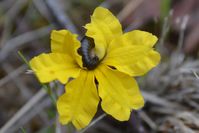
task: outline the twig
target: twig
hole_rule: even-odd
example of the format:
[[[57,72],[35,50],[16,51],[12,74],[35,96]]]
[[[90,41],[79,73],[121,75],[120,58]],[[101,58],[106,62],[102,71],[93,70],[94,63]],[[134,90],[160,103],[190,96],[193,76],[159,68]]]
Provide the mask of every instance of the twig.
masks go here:
[[[122,9],[124,10],[120,11],[120,13],[116,16],[118,17],[120,21],[124,21],[126,17],[127,19],[128,15],[132,13],[143,1],[144,0],[130,0],[130,2],[127,2],[129,3],[125,6],[126,7]]]
[[[183,61],[185,57],[185,56],[182,50],[183,43],[184,39],[184,35],[186,27],[188,22],[189,16],[187,15],[183,17],[181,22],[179,35],[180,35],[178,41],[178,46],[176,51],[172,53],[171,58],[170,65],[171,63],[170,68],[170,69],[175,70],[178,65],[179,67],[180,63],[181,65]]]
[[[45,110],[43,109],[52,105],[51,102],[51,101],[48,97],[44,96],[45,98],[41,100],[36,104],[28,111],[27,112],[27,113],[23,115],[24,116],[20,118],[15,125],[14,125],[9,129],[9,133],[14,132],[16,132],[17,129],[22,126],[29,122],[29,121],[37,115],[39,115],[41,119],[42,121],[43,119],[42,123],[44,120],[45,125],[46,124],[50,123],[51,125],[51,120],[48,119],[47,123],[45,123],[44,119],[47,119],[41,116],[41,115],[45,113],[45,115],[47,115],[45,111],[44,113]]]
[[[24,72],[27,67],[25,66],[27,65],[23,65],[19,67],[18,68],[11,72],[6,76],[4,78],[0,79],[0,87],[7,83],[9,81],[13,78],[17,76],[23,72]]]
[[[5,16],[4,26],[3,34],[1,40],[0,46],[2,47],[7,40],[10,34],[12,26],[11,24],[12,22],[15,18],[19,12],[23,7],[26,3],[28,1],[26,0],[17,0],[14,4],[10,9],[11,10],[8,10],[4,16]],[[0,21],[3,21],[4,19],[0,18]]]
[[[186,103],[192,107],[194,107],[194,109],[199,111],[199,104],[196,102],[187,97],[185,97],[184,100]]]
[[[168,16],[164,18],[163,27],[162,28],[161,35],[159,41],[159,45],[158,43],[157,47],[160,51],[162,54],[163,46],[164,42],[168,33],[170,29],[170,19],[173,14],[173,10],[171,10]]]
[[[110,5],[109,1],[105,1],[103,2],[98,6],[104,7],[108,9],[109,9],[111,5]]]
[[[4,125],[0,130],[0,133],[8,133],[9,129],[22,117],[36,104],[46,95],[46,93],[43,89],[39,89],[41,90],[35,94],[20,110]]]
[[[32,11],[33,13],[35,9],[34,8],[32,4],[32,0],[28,3],[27,4],[27,8],[24,14],[20,19],[20,21],[16,21],[17,25],[16,29],[12,32],[12,35],[15,36],[20,33],[22,32],[20,31],[24,31],[25,26],[27,29],[26,24],[28,27],[27,23],[28,21],[28,17],[32,15]]]
[[[199,77],[197,73],[193,70],[191,70],[196,78],[199,79]]]
[[[157,124],[156,126],[155,122],[153,122],[149,116],[143,111],[140,111],[139,114],[142,119],[152,128],[150,129],[156,130],[157,128]]]
[[[182,18],[182,22],[180,28],[180,34],[178,42],[178,50],[181,50],[182,48],[183,43],[184,39],[184,37],[185,29],[186,29],[189,18],[189,17],[190,16],[186,15]]]
[[[47,7],[46,6],[45,1],[37,0],[33,0],[33,3],[36,8],[39,12],[48,22],[52,23],[52,19]]]
[[[18,14],[20,10],[21,9],[22,9],[24,5],[29,1],[27,0],[17,0],[14,4],[7,12],[5,15],[6,16],[10,16],[10,18],[14,19],[15,16],[16,18],[16,14]]]
[[[39,38],[41,38],[46,35],[49,34],[50,30],[51,32],[52,26],[46,26],[41,28],[40,28],[34,31],[31,31],[18,36],[8,41],[4,47],[0,50],[0,62],[2,62],[9,54],[9,53],[15,49],[16,49],[22,45],[28,42],[30,42]]]
[[[26,84],[23,82],[22,81],[20,78],[16,77],[11,77],[13,82],[19,90],[23,98],[27,99],[26,100],[30,98],[32,95],[31,91],[30,93],[30,88],[28,88]],[[11,70],[12,72],[14,68],[9,64],[7,63],[3,63],[2,66],[2,67],[8,74]]]
[[[105,113],[103,114],[94,120],[85,128],[81,131],[78,133],[85,133],[85,131],[86,131],[91,127],[101,120],[107,115]]]
[[[184,124],[183,122],[175,118],[171,117],[170,116],[167,120],[171,123],[173,127],[174,127],[173,132],[182,133],[197,133],[195,132],[191,129],[185,125]]]
[[[78,32],[75,26],[72,22],[67,14],[63,11],[61,6],[58,1],[52,0],[45,0],[45,1],[50,13],[54,18],[58,24],[59,24],[60,28],[70,29],[70,31],[72,31],[74,33],[78,33]]]
[[[176,108],[181,106],[176,103],[173,103],[166,100],[161,97],[159,97],[153,94],[143,91],[142,92],[143,96],[146,100],[147,101],[152,103],[155,104],[162,106],[164,106],[170,108]]]

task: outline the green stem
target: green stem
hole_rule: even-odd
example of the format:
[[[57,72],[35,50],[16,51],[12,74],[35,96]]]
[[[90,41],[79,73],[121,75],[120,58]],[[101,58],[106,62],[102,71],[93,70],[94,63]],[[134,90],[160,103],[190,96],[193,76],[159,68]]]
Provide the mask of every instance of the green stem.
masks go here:
[[[45,90],[50,97],[51,100],[54,105],[56,106],[56,98],[57,98],[52,91],[49,85],[48,84],[44,84],[40,82],[39,82],[41,85],[44,90],[45,88]],[[30,69],[32,70],[30,65],[26,58],[25,57],[22,53],[23,52],[18,51],[19,56],[20,56],[23,61],[29,68]]]
[[[22,51],[18,51],[18,53],[20,57],[27,66],[31,69],[31,67],[25,57],[21,52]]]
[[[20,129],[22,133],[26,133],[25,129],[22,127]]]
[[[49,85],[47,84],[42,84],[42,88],[44,88],[50,97],[51,100],[54,105],[56,106],[56,96],[55,98],[54,94],[51,89]]]

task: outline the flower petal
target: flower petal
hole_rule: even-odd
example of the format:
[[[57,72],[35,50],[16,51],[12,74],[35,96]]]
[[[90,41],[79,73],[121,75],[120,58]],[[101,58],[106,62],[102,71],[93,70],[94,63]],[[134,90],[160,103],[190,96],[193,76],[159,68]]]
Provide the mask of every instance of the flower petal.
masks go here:
[[[60,116],[60,121],[62,124],[66,124],[71,121],[75,126],[78,130],[79,129],[83,128],[88,125],[94,116],[97,110],[97,107],[99,102],[99,98],[97,92],[97,91],[94,80],[94,76],[93,72],[89,72],[82,70],[79,77],[73,80],[66,85],[66,93],[61,96],[58,100],[57,104],[57,108]]]
[[[99,58],[102,59],[105,54],[106,50],[107,47],[112,40],[116,37],[122,35],[122,29],[121,25],[119,21],[109,10],[102,7],[97,7],[94,12],[92,16],[91,17],[91,23],[89,23],[84,27],[87,29],[86,36],[90,37],[94,39],[96,45],[95,46],[96,53]]]
[[[149,47],[153,47],[157,41],[158,40],[156,36],[148,32],[139,30],[133,30],[135,31],[128,32],[124,34],[124,38],[129,41],[127,42],[132,45],[144,45]]]
[[[107,113],[111,115],[118,120],[122,121],[127,120],[128,120],[130,115],[131,109],[138,109],[144,106],[144,101],[137,84],[135,80],[129,76],[116,70],[113,70],[107,66],[103,65],[101,65],[95,71],[95,75],[99,84],[98,88],[99,94],[102,100],[102,103],[101,103],[103,110]]]
[[[158,40],[156,36],[148,32],[139,30],[133,30],[135,31],[131,31],[126,33],[119,37],[115,37],[113,41],[114,42],[111,42],[108,48],[108,52],[109,51],[116,48],[125,46],[129,45],[138,46],[146,46],[151,48],[156,44],[157,40]]]
[[[77,40],[77,36],[76,34],[72,34],[70,31],[66,30],[53,30],[51,33],[51,51],[54,53],[61,53],[70,55],[75,60],[77,61],[80,66],[82,66],[82,62],[81,57],[77,52],[77,50],[80,46],[80,43],[78,39]]]
[[[114,39],[109,46],[106,57],[104,58],[103,63],[107,64],[107,65],[115,67],[118,70],[125,73],[130,75],[131,76],[139,76],[143,75],[154,67],[158,64],[160,60],[160,56],[158,52],[154,51],[152,47],[152,43],[155,43],[156,37],[152,37],[152,35],[144,32],[140,32],[143,33],[143,39],[139,38],[135,39],[131,39],[133,36],[130,38],[130,34],[135,35],[136,38],[136,33],[141,31],[135,31],[137,32],[128,33],[124,34],[124,35]],[[149,40],[151,35],[151,42],[146,40],[146,44],[145,45],[144,41],[147,37]]]
[[[66,54],[54,53],[51,53],[47,54],[42,54],[33,58],[30,62],[29,62],[32,69],[33,70],[40,81],[40,82],[45,83],[58,79],[61,83],[65,84],[68,80],[68,78],[72,77],[74,78],[78,76],[80,69],[76,63],[70,56]]]

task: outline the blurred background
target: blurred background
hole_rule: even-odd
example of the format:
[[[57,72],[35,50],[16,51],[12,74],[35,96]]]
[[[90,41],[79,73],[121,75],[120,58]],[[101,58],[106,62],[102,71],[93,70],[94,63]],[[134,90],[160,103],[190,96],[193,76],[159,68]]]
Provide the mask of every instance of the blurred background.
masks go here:
[[[85,31],[83,27],[86,23],[90,22],[90,15],[97,6],[102,6],[107,8],[119,18],[125,32],[136,29],[144,30],[152,33],[158,36],[159,40],[156,46],[157,51],[161,53],[162,59],[160,64],[148,74],[138,79],[141,90],[146,102],[145,107],[138,111],[133,111],[130,120],[126,122],[120,122],[115,120],[109,116],[104,116],[100,108],[95,118],[98,119],[94,125],[85,130],[79,132],[92,133],[152,133],[156,132],[161,133],[199,133],[199,77],[197,74],[199,70],[198,52],[199,48],[199,1],[197,0],[116,0],[41,0],[0,0],[0,133],[78,133],[71,124],[64,126],[59,124],[57,117],[56,109],[49,96],[35,77],[28,69],[22,58],[29,60],[34,56],[40,53],[50,51],[50,33],[52,29],[68,29],[80,35],[79,40],[84,35]],[[59,91],[60,95],[63,91],[63,86],[59,85],[60,90],[52,89],[55,84],[51,83],[52,91]],[[18,51],[22,53],[24,57],[20,57]]]

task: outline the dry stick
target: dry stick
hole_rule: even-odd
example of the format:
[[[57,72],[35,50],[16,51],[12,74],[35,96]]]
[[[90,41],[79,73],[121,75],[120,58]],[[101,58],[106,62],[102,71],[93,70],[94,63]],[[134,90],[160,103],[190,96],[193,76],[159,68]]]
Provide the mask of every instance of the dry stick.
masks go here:
[[[180,65],[181,64],[182,64],[183,59],[184,61],[185,56],[182,50],[183,43],[184,39],[184,35],[185,31],[189,18],[188,14],[187,16],[186,14],[185,16],[181,18],[182,20],[180,24],[180,30],[179,34],[180,34],[178,41],[178,45],[177,49],[173,54],[172,52],[171,59],[171,65],[170,69],[175,71],[176,67]]]
[[[27,99],[26,100],[33,95],[32,94],[30,91],[30,90],[24,82],[22,82],[20,78],[15,77],[11,77],[12,79],[12,80],[16,86],[20,91],[21,95],[22,93],[23,98]],[[2,67],[8,74],[11,70],[12,72],[14,68],[9,64],[7,63],[3,63],[2,66]]]
[[[189,104],[190,106],[196,108],[194,109],[199,111],[199,104],[191,99],[187,97],[184,98],[185,102],[187,102],[188,106]]]
[[[142,91],[142,93],[143,97],[147,100],[146,101],[152,102],[150,103],[156,104],[162,106],[164,106],[169,108],[173,108],[182,107],[180,105],[176,103],[170,102],[166,100],[161,97],[156,96],[156,95],[149,93],[145,91]]]
[[[39,92],[38,92],[24,105],[11,119],[0,129],[0,133],[7,133],[7,132],[9,129],[10,128],[22,117],[37,103],[45,96],[46,96],[46,91],[45,93],[44,89],[41,88]]]
[[[62,9],[61,5],[59,4],[60,3],[54,0],[47,0],[45,1],[47,6],[48,7],[51,14],[56,19],[60,26],[60,28],[64,28],[68,29],[74,33],[78,33],[78,32],[75,26],[72,22],[67,14],[65,14],[65,13]]]
[[[17,123],[14,124],[14,126],[13,124],[11,128],[9,128],[9,133],[13,132],[17,132],[15,131],[19,129],[19,127],[20,127],[27,123],[29,121],[35,116],[38,114],[45,113],[44,111],[43,113],[43,109],[47,107],[51,106],[51,99],[50,101],[49,97],[43,96],[46,97],[38,102],[40,103],[36,103],[34,106],[36,107],[32,107],[31,110],[28,111],[28,115],[26,112],[23,116],[23,119],[18,119]],[[48,123],[51,124],[51,121],[50,123],[48,119]],[[39,115],[41,119],[42,119],[41,115]]]
[[[50,23],[52,22],[51,15],[49,12],[47,7],[46,6],[45,1],[37,0],[33,0],[33,3],[36,8],[41,15]]]
[[[150,120],[152,119],[143,111],[140,111],[139,114],[142,119],[149,125],[151,129],[156,130],[157,129],[157,125],[152,121],[154,120]]]
[[[170,20],[173,14],[173,10],[172,10],[168,13],[170,14],[166,17],[164,19],[163,25],[160,38],[158,43],[159,43],[157,46],[157,48],[160,50],[161,54],[164,49],[162,48],[164,48],[163,45],[167,35],[170,29]]]
[[[164,16],[163,26],[162,24],[162,29],[158,43],[156,46],[158,51],[163,54],[165,54],[165,50],[166,51],[164,46],[163,46],[168,33],[170,29],[170,21],[173,15],[173,10],[170,10],[169,15],[165,17]],[[161,94],[161,93],[165,92],[167,84],[164,84],[162,88],[163,89],[158,90],[157,94]],[[165,69],[162,69],[165,71],[168,67],[166,64]],[[161,73],[163,73],[162,71]]]
[[[79,133],[85,133],[85,131],[97,123],[98,121],[102,120],[107,115],[105,113],[103,114],[91,122],[88,126],[81,131]],[[78,132],[77,132],[78,133]]]
[[[11,20],[7,17],[6,16],[3,26],[3,31],[0,41],[0,48],[1,48],[6,44],[4,44],[10,36],[12,27],[11,22]]]
[[[111,7],[109,1],[106,1],[102,2],[99,6],[106,8],[107,8],[107,9]]]
[[[6,42],[6,41],[10,34],[12,26],[11,28],[11,26],[12,22],[17,15],[24,6],[26,4],[27,0],[19,0],[17,1],[16,1],[12,7],[7,12],[4,16],[5,16],[4,26],[4,28],[0,44],[0,47],[3,47],[5,42]],[[0,18],[0,21],[3,21],[4,19]]]
[[[183,45],[184,37],[185,29],[186,29],[189,18],[189,17],[190,16],[186,15],[182,18],[182,22],[180,28],[180,36],[178,42],[178,50],[181,50]]]
[[[5,15],[6,16],[16,17],[16,13],[17,15],[20,11],[21,8],[22,10],[23,6],[25,6],[28,1],[29,0],[17,0],[14,4],[7,12]]]
[[[129,3],[125,6],[126,7],[122,9],[124,10],[120,11],[120,13],[116,16],[120,19],[119,20],[123,21],[124,19],[128,17],[128,15],[132,13],[143,1],[144,0],[130,0],[130,2],[127,2]]]
[[[28,2],[30,3],[27,3],[27,8],[24,14],[20,20],[20,22],[16,22],[17,24],[17,25],[16,29],[11,33],[14,35],[16,35],[20,33],[22,31],[19,31],[23,28],[21,27],[24,27],[24,25],[27,25],[27,21],[26,23],[28,16],[31,16],[32,14],[33,11],[34,13],[34,8],[32,4],[32,2]]]
[[[1,62],[8,56],[10,52],[14,50],[26,43],[30,42],[39,38],[41,38],[46,35],[52,30],[52,26],[50,25],[51,26],[46,26],[33,31],[32,31],[25,33],[22,34],[8,41],[5,46],[1,49],[0,54],[0,62]]]
[[[196,133],[196,132],[184,124],[183,121],[180,120],[175,118],[176,117],[169,117],[168,116],[167,121],[169,121],[170,124],[174,126],[174,132],[181,133]]]
[[[13,78],[17,76],[23,72],[24,72],[27,67],[26,65],[22,65],[16,69],[8,74],[8,75],[1,79],[0,80],[0,87],[7,83],[8,82]]]
[[[199,75],[193,70],[191,70],[196,78],[199,79]]]

